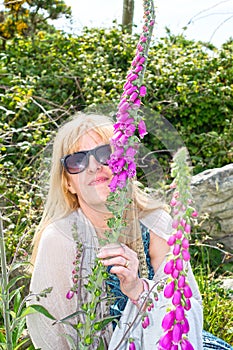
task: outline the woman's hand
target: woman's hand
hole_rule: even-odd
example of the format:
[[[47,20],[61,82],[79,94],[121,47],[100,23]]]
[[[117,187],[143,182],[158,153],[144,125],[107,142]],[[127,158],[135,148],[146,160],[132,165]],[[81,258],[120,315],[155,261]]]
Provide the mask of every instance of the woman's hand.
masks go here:
[[[138,273],[139,263],[136,253],[124,244],[117,243],[115,244],[109,244],[101,248],[97,256],[102,262],[106,266],[112,266],[110,272],[117,275],[120,281],[120,287],[122,292],[131,299],[137,300],[139,296],[143,291],[143,284],[142,280],[138,277]]]

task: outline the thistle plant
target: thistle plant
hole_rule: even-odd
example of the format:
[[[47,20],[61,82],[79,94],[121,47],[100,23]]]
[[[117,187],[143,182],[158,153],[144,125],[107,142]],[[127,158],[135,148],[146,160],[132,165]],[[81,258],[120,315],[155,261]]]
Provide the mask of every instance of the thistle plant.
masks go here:
[[[187,275],[188,263],[190,259],[189,246],[189,240],[191,229],[191,218],[197,216],[196,210],[191,206],[192,202],[191,198],[190,185],[191,176],[189,167],[187,163],[187,152],[184,147],[177,152],[173,158],[173,162],[171,166],[171,174],[174,179],[172,187],[174,191],[170,204],[172,208],[173,220],[172,226],[174,230],[167,243],[171,248],[171,253],[165,266],[164,271],[168,276],[167,282],[164,291],[164,297],[170,300],[170,305],[162,322],[162,326],[164,333],[159,342],[159,350],[170,349],[175,350],[180,348],[183,350],[193,350],[193,345],[188,341],[189,324],[186,311],[190,310],[191,306],[190,298],[192,297],[192,291],[187,280]]]

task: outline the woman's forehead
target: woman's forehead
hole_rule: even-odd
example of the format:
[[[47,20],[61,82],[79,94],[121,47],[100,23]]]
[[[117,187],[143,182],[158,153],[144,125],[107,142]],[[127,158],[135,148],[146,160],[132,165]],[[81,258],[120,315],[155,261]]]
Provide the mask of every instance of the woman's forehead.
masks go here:
[[[105,137],[97,132],[93,130],[89,130],[80,136],[69,145],[69,149],[68,152],[71,153],[83,150],[89,150],[96,147],[97,145],[102,144],[109,142],[109,138]]]
[[[79,150],[85,150],[91,149],[95,147],[99,144],[104,144],[103,137],[102,137],[96,132],[92,130],[90,130],[79,138],[77,144]]]

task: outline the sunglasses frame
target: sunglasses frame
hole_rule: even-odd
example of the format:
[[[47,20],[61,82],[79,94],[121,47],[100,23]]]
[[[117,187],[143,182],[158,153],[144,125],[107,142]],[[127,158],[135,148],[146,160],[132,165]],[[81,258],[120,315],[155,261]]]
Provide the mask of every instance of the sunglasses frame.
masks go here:
[[[89,159],[90,155],[93,155],[96,161],[101,164],[104,165],[108,165],[108,163],[102,163],[96,158],[98,158],[96,154],[97,150],[103,147],[109,146],[110,150],[111,148],[110,144],[105,144],[103,145],[98,146],[93,149],[85,151],[81,151],[75,152],[71,154],[66,155],[60,159],[62,165],[68,173],[72,175],[81,173],[82,172],[87,169],[87,168],[89,164]],[[80,153],[85,154],[85,157],[87,157],[87,163],[83,170],[79,171],[74,173],[74,172],[71,173],[68,168],[66,161],[69,157]]]

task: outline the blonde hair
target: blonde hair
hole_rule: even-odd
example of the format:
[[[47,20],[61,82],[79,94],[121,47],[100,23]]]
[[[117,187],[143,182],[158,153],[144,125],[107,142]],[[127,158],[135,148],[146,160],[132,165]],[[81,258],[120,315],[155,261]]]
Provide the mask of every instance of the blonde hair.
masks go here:
[[[111,118],[101,115],[79,113],[73,116],[73,119],[65,124],[59,129],[54,141],[53,146],[52,162],[50,174],[49,189],[41,221],[33,239],[33,250],[31,260],[32,265],[34,264],[36,257],[38,248],[42,233],[49,224],[68,215],[79,208],[79,204],[78,197],[67,190],[67,174],[60,160],[64,155],[78,151],[79,146],[78,143],[81,136],[87,133],[91,130],[94,130],[96,134],[100,136],[104,143],[108,143],[113,134],[113,121]],[[133,198],[139,211],[142,212],[146,212],[160,208],[166,209],[164,205],[159,201],[154,200],[151,196],[139,188],[136,182],[133,185]]]

